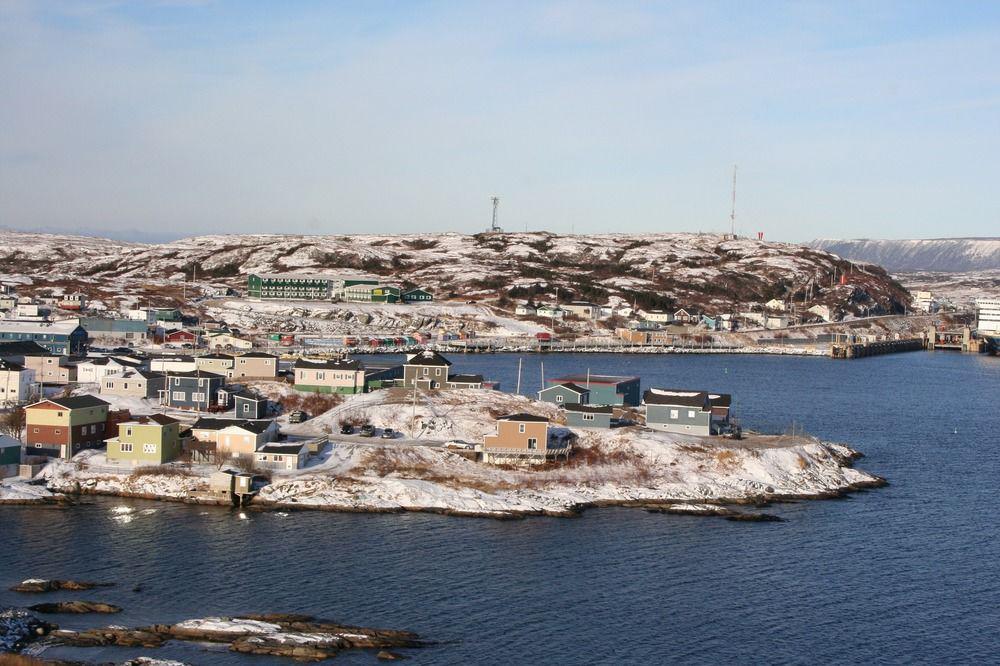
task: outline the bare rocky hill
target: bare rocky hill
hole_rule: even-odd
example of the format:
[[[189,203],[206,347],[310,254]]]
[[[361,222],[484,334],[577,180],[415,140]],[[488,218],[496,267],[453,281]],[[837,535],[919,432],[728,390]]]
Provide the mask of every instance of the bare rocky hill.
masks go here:
[[[883,240],[863,239],[844,240],[821,239],[810,242],[811,247],[836,254],[846,259],[874,263],[894,272],[932,271],[939,272],[961,272],[1000,269],[1000,238],[946,238],[940,239]]]
[[[255,272],[294,272],[365,273],[408,285],[427,286],[440,298],[456,298],[504,304],[516,298],[561,299],[577,298],[603,303],[616,300],[646,308],[696,307],[708,311],[722,311],[749,303],[778,298],[827,304],[844,313],[898,311],[909,294],[877,265],[857,266],[827,252],[800,245],[737,239],[708,234],[562,235],[547,233],[318,236],[288,235],[219,235],[195,237],[164,244],[137,244],[85,237],[7,232],[0,234],[0,271],[7,276],[28,275],[36,288],[66,283],[87,292],[87,286],[124,289],[141,282],[179,283],[197,274],[198,280],[244,287],[247,274]]]

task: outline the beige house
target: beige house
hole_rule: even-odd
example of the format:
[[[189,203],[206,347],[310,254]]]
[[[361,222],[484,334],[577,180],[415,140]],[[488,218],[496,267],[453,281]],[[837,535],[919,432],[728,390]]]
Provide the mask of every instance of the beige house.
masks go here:
[[[273,420],[251,420],[212,418],[200,418],[191,426],[191,434],[195,441],[207,444],[214,444],[218,453],[229,453],[235,456],[250,455],[264,444],[273,440],[279,429]]]
[[[100,394],[105,395],[112,395],[126,397],[149,398],[157,398],[160,391],[165,388],[166,379],[164,375],[160,373],[135,369],[128,369],[121,372],[104,376],[100,384]]]
[[[231,355],[219,353],[210,353],[194,358],[196,370],[211,372],[227,377],[231,377],[231,373],[235,362],[235,357]]]
[[[68,357],[56,355],[38,356],[31,356],[25,355],[23,365],[35,372],[35,382],[52,385],[65,385],[77,380],[76,365],[68,365]]]
[[[351,394],[364,392],[365,382],[365,367],[359,362],[353,359],[313,360],[299,358],[294,365],[294,385],[297,390],[321,393],[346,393]]]
[[[252,342],[235,336],[229,333],[218,333],[209,335],[205,340],[207,348],[215,349],[250,350],[253,346]]]
[[[540,463],[561,458],[567,459],[571,448],[570,444],[571,436],[568,431],[550,432],[549,418],[521,413],[501,417],[496,420],[496,435],[485,436],[483,447],[483,461],[489,463]]]
[[[255,465],[257,467],[279,471],[293,471],[303,467],[308,457],[308,447],[305,442],[268,443],[264,445],[253,454]]]
[[[278,357],[264,352],[250,352],[236,356],[232,374],[228,377],[235,378],[272,379],[277,376],[278,366]]]

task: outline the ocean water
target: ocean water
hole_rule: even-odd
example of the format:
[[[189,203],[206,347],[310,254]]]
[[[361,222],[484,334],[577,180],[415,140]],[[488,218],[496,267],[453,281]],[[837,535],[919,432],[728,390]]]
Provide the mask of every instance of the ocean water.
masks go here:
[[[798,426],[827,439],[848,443],[868,455],[857,465],[888,478],[891,485],[844,499],[778,504],[767,510],[787,519],[780,523],[735,523],[713,518],[651,514],[632,509],[593,509],[574,519],[540,518],[506,521],[413,514],[268,513],[105,498],[72,509],[0,507],[0,606],[36,602],[5,589],[26,577],[64,577],[116,581],[117,587],[88,593],[51,595],[112,601],[126,608],[118,617],[58,617],[63,626],[168,622],[211,614],[282,611],[308,613],[349,623],[411,629],[440,644],[408,653],[417,664],[821,663],[996,663],[1000,654],[1000,537],[995,505],[1000,474],[999,357],[918,352],[851,361],[791,357],[561,355],[523,356],[522,382],[525,392],[537,390],[543,361],[546,377],[575,371],[642,375],[644,386],[691,387],[731,392],[745,426],[776,431]],[[45,656],[107,661],[143,654],[169,656],[194,664],[288,663],[179,643],[160,649],[49,650]],[[452,355],[456,371],[477,371],[513,390],[519,356],[499,355]],[[338,663],[374,663],[371,653],[343,653]]]

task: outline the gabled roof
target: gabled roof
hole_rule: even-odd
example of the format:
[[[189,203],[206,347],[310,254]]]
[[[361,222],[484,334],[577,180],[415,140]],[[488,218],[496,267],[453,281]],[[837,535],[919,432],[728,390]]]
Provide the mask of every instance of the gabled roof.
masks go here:
[[[613,414],[613,406],[609,405],[593,405],[568,403],[563,407],[565,411],[570,412],[592,413]]]
[[[643,397],[643,404],[695,407],[703,409],[710,404],[708,394],[703,391],[690,390],[658,389],[653,388],[645,391]]]
[[[406,365],[423,366],[451,366],[452,363],[436,352],[432,350],[425,350],[415,354],[406,361]]]
[[[24,366],[18,364],[4,359],[0,358],[0,371],[4,371],[19,372],[24,370]]]
[[[588,382],[594,384],[617,384],[634,381],[638,381],[640,378],[636,376],[616,376],[592,374],[588,376],[587,374],[574,374],[548,380],[549,384],[560,383],[558,384],[570,383],[574,383],[578,385],[584,385]]]
[[[143,370],[136,368],[127,368],[124,370],[104,376],[107,379],[127,379],[132,377],[139,376],[145,379],[150,379],[161,378],[165,376],[163,373]]]
[[[228,360],[232,361],[236,358],[232,355],[219,353],[209,353],[196,357],[196,360],[200,358],[201,359],[224,360]]]
[[[274,442],[266,444],[257,450],[258,453],[297,454],[306,446],[306,442],[278,443],[272,443]]]
[[[564,383],[552,385],[538,392],[541,393],[551,390],[561,388],[568,390],[579,395],[585,395],[590,393],[590,390],[582,387],[572,382],[564,382]]]
[[[191,425],[192,429],[209,430],[220,430],[223,428],[244,423],[243,419],[218,418],[210,417],[200,417]]]
[[[135,416],[119,425],[124,425],[130,423],[148,424],[153,423],[160,425],[167,425],[180,422],[178,420],[163,414],[151,414],[149,415],[143,415]]]
[[[251,400],[261,402],[266,402],[268,398],[252,392],[248,390],[243,390],[236,392],[232,393],[231,395],[234,399],[239,398],[247,400]]]
[[[107,356],[100,357],[89,357],[83,360],[81,363],[88,363],[95,366],[105,366],[111,363],[112,361],[119,365],[125,366],[136,367],[141,366],[142,362],[119,357]]]
[[[529,422],[543,422],[548,423],[549,419],[546,417],[523,413],[514,414],[503,416],[497,418],[498,421]]]
[[[11,341],[0,343],[0,356],[11,356],[15,355],[22,356],[49,356],[53,355],[51,351],[44,347],[33,341]]]
[[[246,420],[234,423],[230,423],[230,427],[236,427],[258,434],[263,433],[272,425],[273,421],[269,420]]]
[[[455,374],[457,375],[452,375],[448,378],[448,382],[453,383],[477,383],[481,384],[483,381],[483,376],[480,374]]]
[[[48,402],[58,405],[67,409],[73,409],[88,408],[104,406],[110,406],[110,403],[91,395],[82,395],[77,396],[54,398],[50,398],[40,401],[28,406],[29,408],[43,403]]]
[[[355,371],[363,368],[363,366],[358,360],[352,359],[315,360],[300,358],[295,361],[293,368],[300,369],[320,369],[343,370],[351,370]]]
[[[200,370],[190,371],[166,370],[165,372],[168,378],[180,377],[185,378],[197,378],[220,379],[225,379],[224,375],[201,369]]]
[[[270,358],[274,359],[279,358],[275,355],[264,352],[258,351],[250,352],[244,354],[240,354],[239,357],[256,358]]]

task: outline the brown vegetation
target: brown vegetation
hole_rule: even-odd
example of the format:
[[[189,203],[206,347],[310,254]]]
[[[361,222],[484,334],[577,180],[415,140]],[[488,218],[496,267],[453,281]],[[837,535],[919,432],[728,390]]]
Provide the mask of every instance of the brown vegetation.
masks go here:
[[[136,468],[130,475],[131,478],[138,478],[146,476],[192,477],[196,475],[190,470],[184,467],[169,465],[159,465],[155,466],[145,466]]]

